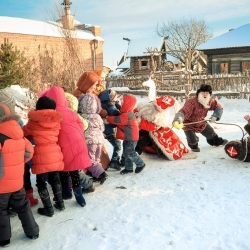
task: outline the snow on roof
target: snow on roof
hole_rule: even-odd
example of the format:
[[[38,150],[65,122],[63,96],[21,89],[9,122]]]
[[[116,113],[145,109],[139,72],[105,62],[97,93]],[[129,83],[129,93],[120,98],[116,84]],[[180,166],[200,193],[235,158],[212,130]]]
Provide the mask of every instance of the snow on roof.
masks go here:
[[[116,69],[126,69],[130,68],[130,59],[128,59],[122,63],[116,67],[118,68]]]
[[[198,50],[206,50],[223,48],[242,47],[249,47],[250,45],[250,23],[249,23],[227,32],[206,42],[207,43],[202,44],[197,47]]]
[[[112,71],[116,70],[117,66],[118,65],[111,65],[103,64],[103,67],[105,67],[111,70]]]
[[[123,71],[121,70],[123,69],[117,69],[114,71],[109,73],[109,76],[119,76],[124,75]]]
[[[0,16],[0,23],[5,25],[0,25],[0,33],[6,32],[7,33],[23,34],[30,35],[46,36],[57,37],[62,37],[62,35],[59,30],[58,28],[58,24],[55,23],[57,22],[49,22],[39,21],[14,17]],[[78,39],[92,40],[95,39],[104,41],[103,40],[100,36],[96,37],[90,31],[76,30],[72,32],[74,32],[74,37]]]
[[[163,44],[163,37],[149,37],[151,38],[137,39],[131,39],[128,46],[128,51],[127,56],[130,57],[144,56],[148,56],[149,54],[143,52],[147,52],[147,48],[151,48],[153,51],[156,47],[158,50],[159,51],[161,51]]]

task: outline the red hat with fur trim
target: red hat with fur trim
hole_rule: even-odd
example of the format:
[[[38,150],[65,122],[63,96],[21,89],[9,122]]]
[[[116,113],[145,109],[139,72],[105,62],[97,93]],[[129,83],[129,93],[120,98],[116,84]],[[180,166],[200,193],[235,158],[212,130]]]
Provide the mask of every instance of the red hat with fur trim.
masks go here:
[[[170,107],[174,106],[175,102],[175,99],[171,96],[162,96],[155,99],[157,100],[153,101],[155,102],[155,106],[158,111],[162,111],[168,109]]]

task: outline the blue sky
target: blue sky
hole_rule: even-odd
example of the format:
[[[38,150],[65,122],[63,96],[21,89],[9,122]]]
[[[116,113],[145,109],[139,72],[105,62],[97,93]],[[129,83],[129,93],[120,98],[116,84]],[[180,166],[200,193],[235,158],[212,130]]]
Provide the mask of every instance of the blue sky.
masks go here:
[[[156,36],[155,30],[156,24],[165,21],[191,17],[200,18],[204,18],[214,37],[226,32],[231,28],[236,28],[250,22],[250,0],[193,0],[130,0],[72,0],[71,11],[75,16],[76,20],[84,24],[90,24],[102,27],[102,36],[105,40],[104,51],[104,64],[112,66],[116,64],[127,50],[128,42],[122,39],[126,37],[131,39],[144,38]],[[0,0],[0,16],[7,16],[18,17],[37,20],[51,20],[51,11],[53,10],[54,2],[63,2],[63,0],[44,0],[40,1],[28,0],[16,1],[18,0]]]

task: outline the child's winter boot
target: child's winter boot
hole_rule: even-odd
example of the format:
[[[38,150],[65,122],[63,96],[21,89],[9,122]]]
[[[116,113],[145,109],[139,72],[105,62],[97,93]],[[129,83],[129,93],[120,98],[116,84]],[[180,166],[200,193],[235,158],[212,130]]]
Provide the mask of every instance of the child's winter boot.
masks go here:
[[[32,188],[28,190],[26,190],[26,197],[29,199],[31,207],[36,206],[38,203],[39,202],[38,199],[33,196],[33,188]]]
[[[145,165],[141,167],[137,167],[136,166],[135,173],[139,173],[144,169],[146,165],[144,164]]]
[[[108,176],[106,173],[107,172],[103,172],[98,178],[99,181],[101,185],[107,180]]]
[[[132,173],[133,173],[133,170],[127,170],[126,168],[121,171],[120,172],[121,175]]]
[[[7,247],[10,243],[10,239],[8,240],[0,241],[0,246],[3,247]]]
[[[125,167],[125,157],[122,155],[121,159],[119,163],[120,168],[121,167]]]
[[[111,160],[108,167],[119,171],[120,169],[121,171],[121,167],[119,165],[119,157],[117,160],[111,159]]]
[[[52,217],[54,214],[54,210],[52,206],[49,194],[47,189],[43,189],[38,192],[40,196],[42,202],[44,206],[44,208],[38,208],[38,213],[42,215]]]
[[[212,146],[217,146],[224,145],[229,141],[220,137],[217,136],[219,135],[215,135],[213,138],[209,139],[207,139],[207,143],[211,145]]]
[[[26,235],[27,237],[33,240],[34,240],[38,238],[39,238],[39,233],[38,235],[30,236],[31,235]]]
[[[193,152],[200,152],[200,148],[198,147],[198,143],[194,144],[192,144],[188,143],[188,145],[191,149]]]
[[[62,191],[61,184],[60,183],[51,185],[52,187],[53,192],[54,196],[54,199],[53,199],[55,202],[54,207],[59,210],[62,211],[65,209],[64,203],[62,195]]]
[[[82,194],[82,190],[80,185],[79,187],[75,188],[73,188],[73,193],[74,191],[75,198],[78,204],[82,207],[84,207],[86,204],[85,200]]]
[[[93,182],[90,187],[86,188],[82,188],[82,192],[83,194],[90,193],[95,191],[95,187],[93,186]]]

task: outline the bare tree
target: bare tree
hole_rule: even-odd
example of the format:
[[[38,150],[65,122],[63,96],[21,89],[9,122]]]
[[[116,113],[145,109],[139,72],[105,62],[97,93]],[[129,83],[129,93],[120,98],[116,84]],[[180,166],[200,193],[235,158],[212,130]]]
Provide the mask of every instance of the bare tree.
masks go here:
[[[186,69],[191,69],[191,57],[197,46],[207,41],[212,37],[212,33],[210,33],[208,28],[204,20],[202,18],[201,20],[193,18],[188,19],[171,20],[167,22],[162,22],[162,25],[157,24],[156,31],[158,35],[165,38],[166,52],[170,55],[177,58],[186,65]]]
[[[75,82],[79,77],[85,70],[83,60],[84,62],[83,56],[83,52],[76,36],[76,31],[74,21],[74,17],[75,16],[71,15],[69,5],[72,3],[69,1],[65,1],[61,4],[62,0],[54,0],[54,5],[51,10],[48,11],[51,20],[58,24],[57,25],[58,32],[59,32],[64,40],[65,45],[62,52],[62,55],[60,68],[56,67],[60,64],[57,60],[57,65],[53,64],[53,70],[51,69],[52,76],[54,71],[57,75],[59,71],[60,73],[61,80],[59,80],[57,76],[57,81],[53,84],[57,84],[58,80],[60,81],[62,86],[72,92],[75,88]],[[48,51],[44,51],[46,52],[45,59],[49,58],[53,59],[53,55],[55,55],[55,51],[50,51],[48,57]],[[68,15],[72,18],[68,20],[67,19],[63,19],[63,15],[64,17],[67,11]]]

